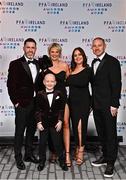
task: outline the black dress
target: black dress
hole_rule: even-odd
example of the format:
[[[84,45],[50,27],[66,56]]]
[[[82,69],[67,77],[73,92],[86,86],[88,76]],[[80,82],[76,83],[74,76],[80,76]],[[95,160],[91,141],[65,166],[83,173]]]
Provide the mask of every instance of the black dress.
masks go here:
[[[90,107],[91,101],[89,90],[89,84],[91,76],[91,68],[87,67],[80,72],[79,73],[70,75],[67,80],[67,84],[69,87],[69,94],[68,103],[69,101],[70,114],[72,122],[73,132],[76,145],[79,145],[78,130],[78,125],[80,118],[81,120],[82,128],[81,133],[82,131],[82,144],[80,145],[84,145],[86,140],[87,128],[88,119]]]

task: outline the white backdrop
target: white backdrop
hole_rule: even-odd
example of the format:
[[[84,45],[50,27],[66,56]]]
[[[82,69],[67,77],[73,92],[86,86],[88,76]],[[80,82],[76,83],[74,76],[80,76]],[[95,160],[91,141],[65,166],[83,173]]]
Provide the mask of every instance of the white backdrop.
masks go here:
[[[23,52],[22,48],[23,46],[23,42],[26,38],[30,37],[34,38],[37,42],[37,48],[36,59],[44,54],[47,54],[47,48],[49,44],[53,42],[57,42],[61,45],[63,50],[62,59],[69,63],[71,59],[71,54],[74,48],[79,46],[83,48],[87,55],[89,65],[94,57],[91,50],[91,43],[93,38],[97,36],[101,36],[106,40],[107,46],[107,52],[116,57],[117,57],[120,62],[122,70],[122,81],[123,85],[122,88],[121,105],[119,111],[117,129],[119,136],[123,136],[123,143],[121,143],[126,145],[126,139],[125,135],[126,131],[126,84],[126,24],[126,0],[97,0],[93,1],[89,0],[51,0],[47,1],[41,0],[6,0],[0,1],[0,136],[14,136],[14,111],[12,103],[10,101],[7,91],[6,84],[7,78],[8,68],[10,61],[22,56]],[[92,115],[92,113],[89,119],[88,135],[95,135],[96,133]]]

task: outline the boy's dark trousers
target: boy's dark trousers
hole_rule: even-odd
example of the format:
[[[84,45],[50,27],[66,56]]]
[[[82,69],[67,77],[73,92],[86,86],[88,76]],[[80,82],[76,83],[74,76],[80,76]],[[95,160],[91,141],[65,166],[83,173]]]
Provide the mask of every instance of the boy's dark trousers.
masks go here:
[[[47,128],[42,131],[40,131],[40,135],[39,150],[39,159],[40,163],[43,162],[41,163],[45,163],[46,159],[46,145],[48,141],[48,135],[51,139],[52,138],[53,145],[56,153],[58,157],[60,162],[64,161],[63,154],[63,146],[62,142],[63,144],[62,137],[62,130],[59,132],[56,131],[55,127],[49,127]],[[49,135],[50,133],[50,137]]]

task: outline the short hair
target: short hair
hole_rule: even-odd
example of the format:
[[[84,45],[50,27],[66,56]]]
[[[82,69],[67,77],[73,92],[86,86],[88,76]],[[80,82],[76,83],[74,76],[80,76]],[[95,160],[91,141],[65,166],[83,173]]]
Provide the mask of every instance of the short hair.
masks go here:
[[[24,46],[25,46],[27,42],[31,42],[35,43],[35,47],[37,43],[36,42],[33,38],[27,38],[24,42]]]
[[[83,58],[83,67],[87,67],[88,66],[87,62],[87,58],[85,53],[83,49],[80,47],[78,47],[74,49],[72,53],[71,67],[72,72],[76,67],[76,64],[74,60],[74,54],[77,49],[81,54]]]
[[[93,39],[93,43],[95,40],[100,40],[104,43],[102,44],[105,44],[105,40],[104,39],[100,37],[97,37]]]
[[[44,75],[44,80],[48,75],[49,77],[51,74],[52,78],[53,76],[56,82],[56,78],[54,74],[50,72],[49,74],[49,72]]]
[[[58,51],[61,57],[62,50],[62,46],[61,48],[60,44],[56,43],[53,43],[49,45],[48,49],[48,53],[49,55],[52,48],[56,48]]]

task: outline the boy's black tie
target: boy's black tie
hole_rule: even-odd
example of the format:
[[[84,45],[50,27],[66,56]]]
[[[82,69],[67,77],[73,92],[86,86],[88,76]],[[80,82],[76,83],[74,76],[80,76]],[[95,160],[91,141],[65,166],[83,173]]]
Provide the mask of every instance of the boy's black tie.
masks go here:
[[[49,94],[53,94],[55,92],[53,91],[49,92],[46,92],[47,96]]]

